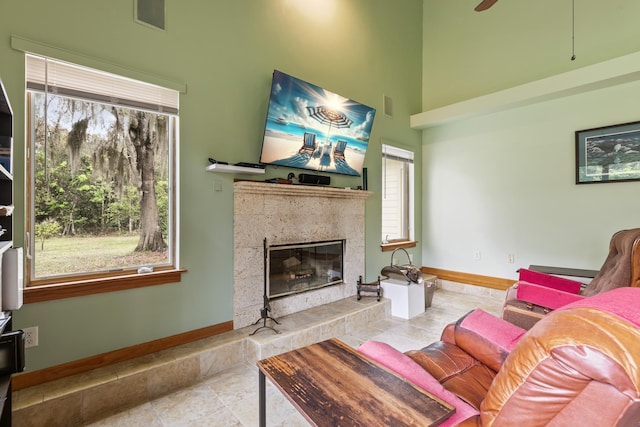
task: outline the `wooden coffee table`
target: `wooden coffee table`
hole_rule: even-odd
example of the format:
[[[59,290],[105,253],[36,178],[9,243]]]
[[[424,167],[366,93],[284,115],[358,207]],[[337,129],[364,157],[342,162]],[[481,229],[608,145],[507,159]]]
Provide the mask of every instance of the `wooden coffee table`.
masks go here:
[[[314,426],[436,426],[453,414],[455,408],[386,369],[337,339],[332,339],[258,361],[259,373],[259,383],[260,427],[266,427],[265,377],[269,378],[305,418]]]

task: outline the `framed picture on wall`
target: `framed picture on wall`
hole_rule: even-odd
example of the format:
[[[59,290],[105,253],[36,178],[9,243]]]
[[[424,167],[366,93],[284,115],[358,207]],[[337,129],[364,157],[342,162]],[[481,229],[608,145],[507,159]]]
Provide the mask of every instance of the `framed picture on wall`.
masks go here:
[[[576,184],[602,183],[640,180],[640,121],[596,128],[575,131],[576,155]]]

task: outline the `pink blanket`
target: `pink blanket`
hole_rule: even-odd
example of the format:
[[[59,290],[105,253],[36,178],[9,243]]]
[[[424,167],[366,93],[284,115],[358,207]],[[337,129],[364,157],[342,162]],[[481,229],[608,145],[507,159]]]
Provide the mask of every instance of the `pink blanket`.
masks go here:
[[[639,327],[640,327],[640,288],[632,287],[621,287],[586,298],[563,307],[563,310],[574,308],[583,307],[598,309],[615,315]]]

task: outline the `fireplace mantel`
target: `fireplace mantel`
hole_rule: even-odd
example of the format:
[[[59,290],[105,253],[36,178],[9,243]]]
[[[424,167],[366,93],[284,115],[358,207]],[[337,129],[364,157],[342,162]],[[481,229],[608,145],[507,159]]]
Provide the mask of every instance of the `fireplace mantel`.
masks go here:
[[[366,199],[374,192],[360,190],[332,187],[292,184],[280,184],[252,181],[236,181],[234,184],[234,193],[279,195],[283,196],[302,197],[314,197],[333,198],[356,199]]]

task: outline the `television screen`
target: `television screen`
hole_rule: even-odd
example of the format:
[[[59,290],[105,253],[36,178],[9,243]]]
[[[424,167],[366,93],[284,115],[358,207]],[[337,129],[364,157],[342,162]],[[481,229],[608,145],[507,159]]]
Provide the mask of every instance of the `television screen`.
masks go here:
[[[264,164],[270,164],[317,171],[357,176],[361,174],[375,114],[375,109],[275,70],[273,76],[260,162]]]

